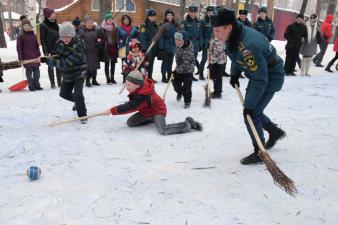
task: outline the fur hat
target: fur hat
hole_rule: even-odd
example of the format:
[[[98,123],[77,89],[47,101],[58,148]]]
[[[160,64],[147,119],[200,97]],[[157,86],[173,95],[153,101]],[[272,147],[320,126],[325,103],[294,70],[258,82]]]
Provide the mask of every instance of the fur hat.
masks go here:
[[[132,71],[127,75],[126,80],[127,80],[137,85],[138,85],[142,86],[144,82],[143,77],[140,71],[138,70],[134,70]]]
[[[224,7],[220,7],[216,9],[215,13],[216,14],[212,16],[211,21],[212,26],[215,27],[223,26],[231,24],[235,25],[237,22],[234,11],[226,8]]]
[[[169,15],[167,14],[173,14],[171,15],[175,16],[175,14],[173,10],[171,9],[167,9],[165,12],[165,16]]]
[[[248,10],[244,9],[240,9],[242,10],[239,10],[239,15],[247,15],[248,14]]]
[[[156,16],[156,11],[153,9],[148,9],[147,12],[147,17],[152,16]]]
[[[75,27],[74,26],[70,21],[65,21],[67,22],[62,23],[60,27],[59,32],[60,37],[75,37],[76,35]]]
[[[188,12],[197,12],[198,11],[198,7],[194,5],[190,6],[189,6],[188,10],[190,11]]]
[[[213,12],[215,9],[215,7],[213,6],[208,6],[206,9],[207,12]]]
[[[260,8],[259,6],[258,13],[264,12],[265,13],[267,13],[267,8],[265,6],[261,6]]]
[[[56,12],[52,9],[50,8],[44,8],[43,10],[43,14],[46,18],[50,18],[50,16],[54,13]]]

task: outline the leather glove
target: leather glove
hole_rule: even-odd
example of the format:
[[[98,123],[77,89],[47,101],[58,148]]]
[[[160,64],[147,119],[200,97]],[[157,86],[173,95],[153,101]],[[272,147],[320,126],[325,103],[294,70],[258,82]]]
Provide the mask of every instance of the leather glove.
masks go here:
[[[240,87],[239,78],[238,76],[234,77],[236,76],[231,76],[230,83],[230,84],[234,89],[236,84],[239,86],[237,87]]]
[[[252,119],[253,115],[253,110],[252,109],[244,108],[243,113],[244,117],[246,117],[246,115],[249,115]]]

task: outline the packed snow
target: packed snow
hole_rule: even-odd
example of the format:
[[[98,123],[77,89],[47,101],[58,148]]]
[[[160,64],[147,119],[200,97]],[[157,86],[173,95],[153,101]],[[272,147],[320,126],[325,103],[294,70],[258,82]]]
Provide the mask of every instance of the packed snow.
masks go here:
[[[203,81],[194,82],[192,105],[190,109],[183,109],[183,102],[176,103],[175,93],[170,86],[166,99],[168,110],[167,122],[180,122],[190,115],[204,125],[204,131],[170,136],[160,136],[153,125],[136,128],[127,128],[126,121],[129,115],[92,118],[85,126],[78,122],[54,127],[45,127],[52,122],[76,117],[72,109],[73,104],[58,97],[58,89],[51,89],[45,64],[41,69],[42,92],[11,92],[6,88],[26,78],[22,69],[4,71],[5,83],[1,83],[0,134],[1,141],[0,160],[0,225],[66,225],[121,224],[126,225],[139,224],[162,225],[269,225],[274,224],[297,225],[338,224],[338,153],[337,149],[338,143],[338,72],[331,74],[313,66],[310,71],[312,77],[286,77],[284,88],[276,95],[265,112],[287,132],[287,136],[269,153],[283,171],[295,181],[299,192],[294,199],[274,185],[271,177],[264,165],[242,166],[238,160],[252,152],[252,146],[243,122],[241,105],[235,91],[228,83],[228,78],[223,79],[223,99],[212,101],[211,109],[203,108],[204,96]],[[98,76],[101,87],[84,88],[88,114],[96,113],[127,100],[125,92],[118,96],[122,81],[120,61],[116,68],[117,85],[106,86],[102,63]],[[2,62],[16,59],[15,42],[8,42],[8,49],[0,49]],[[25,174],[26,169],[33,165],[41,167],[41,178],[36,181],[29,181]],[[273,42],[283,58],[285,42]],[[155,79],[160,80],[160,61],[155,62]],[[155,85],[157,92],[162,95],[166,85],[159,82]],[[330,45],[324,60],[325,65],[334,54]],[[242,92],[248,80],[241,80]]]

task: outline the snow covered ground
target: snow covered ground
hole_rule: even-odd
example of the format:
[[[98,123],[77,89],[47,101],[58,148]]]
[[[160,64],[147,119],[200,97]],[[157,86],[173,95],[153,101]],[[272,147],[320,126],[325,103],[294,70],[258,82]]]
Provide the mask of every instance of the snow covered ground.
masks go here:
[[[54,127],[44,126],[54,121],[74,117],[75,113],[71,111],[72,104],[58,97],[58,89],[51,91],[45,64],[41,69],[43,92],[9,92],[7,87],[24,79],[23,69],[4,71],[4,83],[0,84],[3,91],[0,95],[0,225],[102,225],[121,224],[125,225],[140,224],[163,225],[228,225],[238,224],[253,225],[269,225],[274,224],[297,225],[338,224],[338,148],[338,71],[331,75],[320,68],[311,68],[312,77],[287,77],[282,91],[276,95],[266,112],[287,132],[287,137],[270,152],[271,156],[285,173],[295,181],[299,192],[294,199],[274,185],[264,165],[252,166],[239,165],[239,159],[253,151],[243,122],[241,106],[235,92],[228,84],[228,78],[224,78],[224,99],[212,101],[211,111],[202,107],[204,99],[203,81],[193,83],[193,94],[192,107],[188,110],[183,109],[183,102],[176,103],[174,89],[170,87],[166,100],[169,112],[167,122],[179,122],[189,115],[203,123],[205,131],[164,137],[159,135],[153,125],[131,129],[126,126],[127,116],[101,117],[90,120],[86,126],[76,123]],[[118,85],[106,86],[102,68],[98,76],[102,86],[83,89],[89,114],[98,112],[126,100],[126,91],[121,97],[117,94],[121,87],[121,76],[117,75]],[[33,164],[42,168],[41,180],[30,182],[24,174],[26,169]],[[15,43],[11,42],[8,49],[0,49],[2,62],[16,58]],[[155,63],[155,79],[160,79],[160,62]],[[161,95],[164,91],[165,85],[158,82],[156,89]],[[331,45],[324,60],[326,64],[333,54]],[[275,42],[280,53],[284,52],[284,42]],[[215,167],[203,170],[193,169],[200,167]],[[246,80],[241,80],[242,91],[246,84]]]

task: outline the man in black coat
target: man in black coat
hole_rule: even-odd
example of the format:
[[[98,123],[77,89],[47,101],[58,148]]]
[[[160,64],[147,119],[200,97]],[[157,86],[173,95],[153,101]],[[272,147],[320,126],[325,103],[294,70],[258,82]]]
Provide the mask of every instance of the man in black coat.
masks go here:
[[[300,51],[302,44],[303,43],[307,41],[307,29],[305,25],[304,24],[304,17],[302,14],[298,14],[296,18],[296,21],[288,26],[284,34],[284,37],[287,41],[286,48],[285,46],[286,52],[286,56],[284,68],[287,76],[295,76],[294,72],[297,60],[299,56]]]
[[[252,28],[252,23],[248,20],[247,16],[248,12],[248,10],[242,9],[244,10],[239,10],[239,14],[238,21],[242,22],[244,25]]]
[[[56,40],[57,42],[59,38],[59,27],[56,21],[56,15],[54,10],[49,8],[45,8],[44,7],[43,12],[45,19],[40,25],[40,37],[44,55],[46,56],[50,54],[52,55],[55,49],[56,44]],[[53,65],[48,65],[48,71],[49,77],[51,84],[51,88],[55,88],[54,68]],[[61,88],[61,75],[60,70],[56,69],[57,83],[59,88],[60,86]]]

